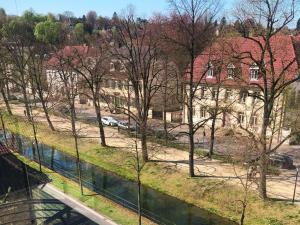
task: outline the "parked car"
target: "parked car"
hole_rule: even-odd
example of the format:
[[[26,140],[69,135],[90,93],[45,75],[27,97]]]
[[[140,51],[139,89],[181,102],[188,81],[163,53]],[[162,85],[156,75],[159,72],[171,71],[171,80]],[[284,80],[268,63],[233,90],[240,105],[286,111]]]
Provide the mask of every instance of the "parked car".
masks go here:
[[[118,121],[112,117],[108,116],[105,116],[101,118],[101,120],[104,125],[111,126],[117,126],[119,122],[120,121]]]
[[[129,126],[129,124],[128,121],[119,121],[118,124],[118,128],[126,130],[130,129],[131,131],[135,131],[136,129],[136,124],[135,122],[131,122]]]
[[[65,114],[70,114],[71,110],[69,106],[67,105],[63,105],[59,107],[58,110],[60,113]]]
[[[280,167],[282,169],[295,169],[295,166],[293,164],[293,160],[289,155],[282,153],[275,153],[270,155],[270,164],[274,166]]]

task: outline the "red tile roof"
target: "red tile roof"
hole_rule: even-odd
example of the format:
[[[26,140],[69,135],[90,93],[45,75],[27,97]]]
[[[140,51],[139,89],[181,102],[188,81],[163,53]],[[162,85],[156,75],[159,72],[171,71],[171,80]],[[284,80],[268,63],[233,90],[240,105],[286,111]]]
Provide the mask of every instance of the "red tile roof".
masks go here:
[[[245,85],[250,85],[254,83],[259,83],[263,82],[261,76],[258,81],[250,80],[250,67],[254,61],[249,58],[250,53],[255,60],[260,60],[262,51],[259,49],[259,44],[255,42],[264,43],[263,38],[255,38],[251,40],[247,38],[238,37],[224,40],[220,40],[214,43],[210,48],[206,50],[196,58],[194,65],[194,82],[198,82],[202,78],[201,83],[213,84],[216,83],[216,78],[209,78],[203,75],[207,69],[208,62],[211,62],[216,65],[220,65],[221,70],[220,75],[220,81],[228,85],[241,85],[241,81]],[[292,79],[299,73],[300,57],[300,37],[281,35],[272,37],[271,42],[272,51],[275,59],[274,64],[275,72],[275,76],[278,76],[284,68],[292,62],[285,74],[285,79]],[[238,68],[240,72],[240,79],[227,79],[227,67],[229,63],[234,64],[236,68]],[[270,70],[270,56],[267,53],[264,58],[264,62],[266,65],[267,70]]]
[[[66,46],[61,50],[54,54],[50,59],[47,64],[47,67],[54,67],[61,66],[60,64],[65,60],[71,60],[74,65],[78,64],[79,62],[78,57],[88,57],[96,54],[96,49],[92,47],[90,47],[86,45],[81,45],[77,46]]]

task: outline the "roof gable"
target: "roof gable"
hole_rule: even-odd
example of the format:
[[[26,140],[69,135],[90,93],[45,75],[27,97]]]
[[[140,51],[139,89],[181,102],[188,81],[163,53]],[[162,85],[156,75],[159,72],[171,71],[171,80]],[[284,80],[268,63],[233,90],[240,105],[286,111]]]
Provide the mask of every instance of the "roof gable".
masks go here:
[[[264,45],[265,43],[262,38],[254,38],[250,39],[241,37],[237,37],[228,39],[221,39],[217,41],[196,58],[194,65],[194,82],[210,83],[215,83],[217,82],[216,78],[208,78],[205,73],[207,71],[207,67],[210,62],[219,70],[215,73],[219,73],[218,82],[222,81],[226,84],[236,85],[237,82],[249,85],[253,83],[263,82],[261,78],[257,81],[250,79],[250,69],[256,59],[259,61],[263,58],[270,80],[272,76],[280,76],[283,70],[287,67],[289,68],[283,76],[286,79],[293,79],[298,72],[299,68],[300,52],[300,37],[296,37],[281,35],[272,37],[271,42],[271,46],[275,61],[271,61],[269,54],[262,56],[262,52],[259,46],[260,44]],[[231,79],[227,79],[227,66],[232,63],[236,68],[239,75],[239,81]],[[270,66],[272,62],[274,66]],[[274,67],[274,71],[270,70]]]

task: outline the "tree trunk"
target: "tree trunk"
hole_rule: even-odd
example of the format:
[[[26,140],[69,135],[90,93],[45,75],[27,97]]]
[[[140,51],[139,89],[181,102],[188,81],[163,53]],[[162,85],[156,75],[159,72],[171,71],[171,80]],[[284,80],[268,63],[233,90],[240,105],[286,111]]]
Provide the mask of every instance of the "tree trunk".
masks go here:
[[[24,101],[26,113],[26,115],[28,119],[28,121],[31,121],[30,111],[29,107],[27,94],[26,91],[26,87],[22,87]]]
[[[137,202],[138,206],[137,204],[138,212],[138,219],[139,223],[137,224],[141,225],[142,224],[141,219],[141,186],[140,175],[141,171],[140,166],[140,162],[138,149],[137,142],[135,142],[136,153],[137,173],[137,177],[138,193],[137,200],[138,200]]]
[[[10,105],[7,97],[3,88],[1,88],[1,93],[3,97],[7,110],[10,116],[11,114],[12,116],[12,113]]]
[[[212,121],[211,131],[210,138],[210,142],[209,155],[208,155],[211,160],[213,153],[214,155],[214,149],[215,133],[215,129],[216,117],[214,117]]]
[[[168,143],[168,133],[167,126],[166,113],[165,106],[164,108],[163,114],[164,128],[165,142],[166,146]]]
[[[150,159],[148,158],[147,143],[147,134],[145,122],[144,121],[141,125],[140,130],[141,135],[141,139],[142,153],[143,161],[146,162]]]
[[[138,218],[139,222],[139,225],[143,224],[141,222],[141,184],[140,179],[138,174],[138,214],[139,220]]]
[[[100,140],[101,146],[106,147],[107,145],[106,146],[105,134],[103,126],[101,119],[101,114],[100,105],[99,101],[96,100],[94,96],[93,100],[94,98],[94,105],[97,119],[99,131],[100,136]]]
[[[40,95],[40,97],[41,102],[43,109],[44,113],[49,126],[52,131],[55,131],[55,129],[49,115],[49,113],[44,100],[43,97],[42,99]]]
[[[260,170],[259,187],[259,193],[261,198],[265,200],[266,198],[267,200],[267,190],[266,185],[267,187],[267,180],[266,182],[267,176],[267,169],[268,165],[267,160],[267,155],[264,153],[262,153],[260,161]]]
[[[267,176],[268,159],[267,154],[267,128],[269,121],[268,112],[267,114],[267,109],[263,109],[265,110],[264,115],[262,127],[261,136],[261,145],[262,145],[260,161],[260,168],[259,189],[259,193],[261,198],[265,200],[266,198],[267,200],[267,190],[266,185],[267,187],[267,180],[266,182]]]
[[[6,146],[8,147],[8,143],[6,131],[5,123],[4,122],[2,113],[0,113],[0,115],[1,123],[4,135],[5,141]]]
[[[9,87],[8,80],[6,80],[5,85],[7,96],[7,97],[9,100],[11,96],[10,95],[10,91]]]
[[[37,137],[37,133],[36,128],[34,122],[32,111],[32,109],[30,105],[31,120],[33,131],[35,143],[36,149],[38,154],[39,168],[40,172],[42,172],[41,161],[40,151],[39,149]]]
[[[76,122],[75,120],[76,116],[74,100],[70,100],[74,102],[71,103],[71,121],[72,131],[74,139],[75,148],[76,152],[76,161],[78,176],[79,183],[80,187],[81,195],[83,195],[82,175],[81,172],[80,157],[79,153],[78,140],[76,128]]]
[[[189,123],[189,171],[190,177],[194,177],[195,176],[194,169],[194,138],[193,129],[191,125]]]
[[[244,225],[245,215],[246,212],[246,208],[247,204],[245,203],[243,203],[242,210],[242,212],[240,220],[240,225]]]
[[[189,171],[190,177],[194,177],[195,176],[194,169],[194,147],[195,149],[194,140],[194,136],[193,119],[193,99],[192,94],[193,96],[192,89],[192,85],[190,85],[190,93],[188,107],[188,119],[189,137]]]

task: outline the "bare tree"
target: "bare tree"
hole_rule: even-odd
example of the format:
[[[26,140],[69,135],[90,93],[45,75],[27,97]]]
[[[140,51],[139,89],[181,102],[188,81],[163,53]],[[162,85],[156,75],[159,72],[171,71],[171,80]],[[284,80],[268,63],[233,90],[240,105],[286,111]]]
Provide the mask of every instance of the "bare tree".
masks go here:
[[[80,187],[81,191],[81,194],[83,194],[83,189],[81,172],[80,157],[79,153],[78,136],[78,132],[76,126],[76,116],[75,101],[78,94],[78,74],[74,72],[73,67],[71,66],[74,61],[76,54],[74,54],[74,50],[71,49],[71,52],[66,53],[65,49],[60,50],[56,50],[54,55],[52,59],[52,67],[55,72],[53,75],[57,83],[60,83],[66,99],[66,102],[69,108],[70,114],[72,137],[73,135],[76,154],[76,161],[78,177]],[[69,48],[68,46],[65,48]]]
[[[6,106],[7,111],[11,116],[12,114],[12,112],[9,101],[9,94],[8,79],[10,71],[9,70],[9,60],[6,55],[6,49],[1,46],[0,49],[0,91]]]
[[[187,108],[188,128],[187,134],[189,138],[189,172],[190,176],[195,176],[194,167],[194,158],[195,142],[194,137],[197,130],[201,127],[203,127],[203,123],[194,123],[193,116],[194,103],[196,92],[201,81],[206,72],[205,71],[199,75],[195,76],[195,61],[198,55],[208,46],[214,38],[214,31],[213,20],[218,10],[218,1],[194,0],[169,0],[170,8],[174,11],[168,25],[166,39],[180,49],[186,58],[185,63],[185,68],[187,68],[184,79],[183,77],[185,87],[185,99],[184,103]]]
[[[50,47],[45,44],[36,41],[33,48],[28,50],[33,52],[29,55],[31,56],[28,65],[29,72],[32,80],[32,85],[34,89],[33,95],[37,95],[38,99],[41,103],[46,119],[50,128],[54,131],[55,129],[49,115],[49,101],[48,101],[51,95],[51,81],[50,79],[46,80],[47,78],[45,74],[45,67],[49,59],[49,53]]]
[[[152,98],[160,87],[159,79],[160,69],[158,61],[159,59],[159,38],[154,28],[148,23],[138,24],[133,12],[129,10],[129,13],[122,18],[118,20],[116,26],[117,30],[115,36],[115,44],[116,44],[113,55],[123,63],[126,69],[129,81],[134,94],[134,98],[133,100],[136,113],[130,108],[131,112],[127,112],[139,125],[143,156],[143,161],[148,161],[147,140],[147,133],[148,117],[151,101]]]
[[[83,78],[81,82],[82,87],[85,95],[92,99],[97,119],[100,137],[100,142],[102,146],[106,146],[105,135],[103,125],[101,119],[101,108],[100,103],[102,83],[103,83],[103,77],[108,73],[110,61],[108,46],[105,42],[105,40],[98,37],[93,37],[94,40],[90,39],[90,46],[81,46],[87,49],[86,53],[80,52],[75,49],[74,53],[78,61],[75,65],[72,61],[70,66],[72,66],[73,70]]]
[[[288,86],[300,79],[295,70],[296,61],[296,57],[288,57],[279,59],[277,55],[281,54],[281,58],[286,53],[283,39],[280,39],[277,35],[285,27],[294,20],[297,4],[297,0],[266,0],[254,1],[245,1],[237,7],[238,13],[235,14],[242,23],[250,18],[256,24],[261,24],[265,27],[258,32],[258,37],[253,37],[251,35],[245,35],[245,38],[254,45],[257,50],[255,55],[253,52],[240,52],[236,57],[242,60],[249,59],[258,69],[260,82],[252,84],[258,88],[260,93],[257,97],[262,101],[263,105],[262,111],[263,115],[262,123],[259,137],[257,137],[258,145],[260,152],[259,163],[260,161],[260,176],[259,189],[260,195],[263,199],[267,199],[267,171],[269,154],[277,150],[280,146],[288,137],[285,138],[274,146],[268,141],[268,131],[272,118],[275,104],[282,98],[282,94]],[[279,60],[281,65],[278,65]]]
[[[28,93],[29,89],[30,79],[28,72],[28,64],[31,56],[29,50],[27,49],[32,48],[32,43],[34,39],[33,30],[30,24],[23,20],[19,19],[20,20],[11,20],[3,29],[4,36],[3,34],[2,42],[6,49],[9,58],[10,70],[10,75],[8,79],[21,89],[23,96],[26,112],[29,121],[30,121],[29,98]]]
[[[131,154],[126,162],[130,168],[131,167],[134,171],[136,176],[137,188],[137,202],[138,220],[138,224],[141,225],[142,223],[142,198],[141,200],[142,194],[142,190],[141,177],[144,169],[148,162],[146,162],[143,158],[143,152],[142,154],[141,149],[138,144],[137,133],[134,141],[134,145],[131,149]],[[154,146],[150,146],[151,150],[150,154],[151,158],[155,158],[157,153],[161,150],[159,146],[152,145]]]

